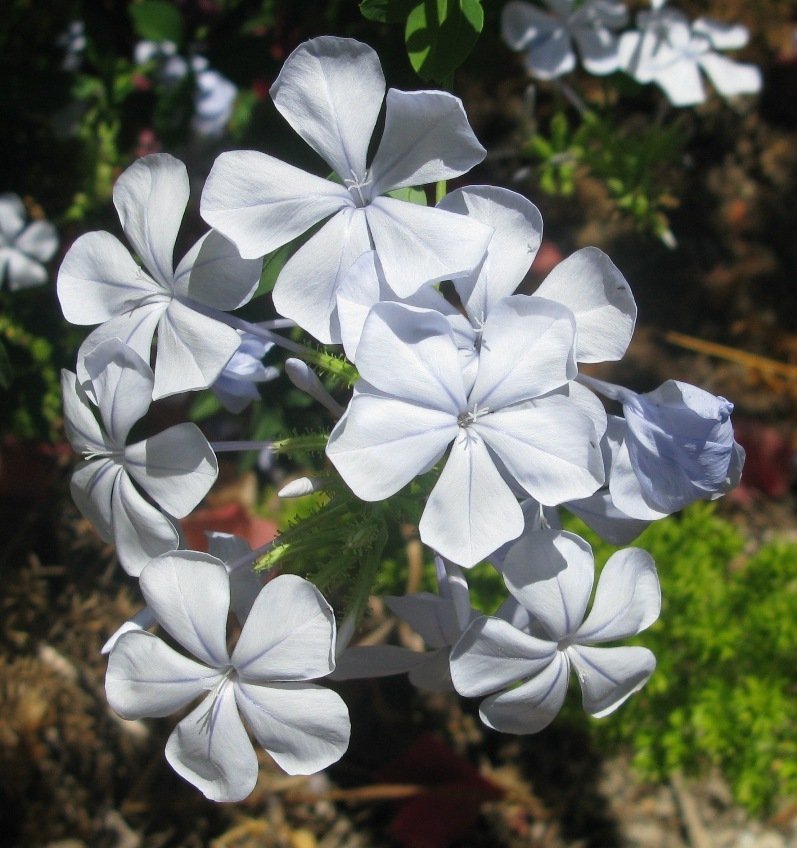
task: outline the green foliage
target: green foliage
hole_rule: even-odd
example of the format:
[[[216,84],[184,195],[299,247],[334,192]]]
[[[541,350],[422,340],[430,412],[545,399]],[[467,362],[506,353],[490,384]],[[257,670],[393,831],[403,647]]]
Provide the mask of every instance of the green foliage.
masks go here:
[[[539,177],[541,189],[552,195],[568,196],[573,195],[579,176],[590,176],[602,182],[613,205],[622,214],[630,218],[640,230],[649,232],[668,243],[672,238],[666,211],[677,203],[671,192],[668,182],[674,166],[684,149],[687,139],[683,124],[677,121],[667,126],[661,126],[646,122],[617,124],[610,118],[586,111],[572,127],[564,111],[557,111],[551,119],[547,134],[535,134],[528,142],[525,153],[539,161]]]
[[[453,74],[471,52],[482,30],[484,22],[484,13],[480,0],[425,0],[414,7],[407,18],[405,33],[405,42],[412,67],[423,80],[438,82],[450,88]]]
[[[771,542],[747,560],[743,555],[744,539],[736,528],[715,516],[711,505],[700,503],[679,516],[652,525],[636,543],[655,556],[662,585],[663,605],[660,621],[635,640],[655,652],[659,666],[646,687],[622,708],[615,718],[594,724],[595,736],[610,748],[625,742],[634,750],[635,764],[648,776],[664,779],[675,770],[698,774],[711,766],[719,768],[730,783],[736,800],[753,812],[762,812],[780,797],[797,794],[797,719],[793,707],[797,688],[797,543]],[[591,537],[601,561],[612,549]]]
[[[410,13],[416,5],[417,0],[361,0],[359,8],[363,17],[374,22],[385,23],[404,23]]]
[[[128,10],[137,35],[143,39],[158,42],[169,41],[179,46],[183,39],[183,22],[179,8],[173,3],[168,0],[142,0],[131,5]]]

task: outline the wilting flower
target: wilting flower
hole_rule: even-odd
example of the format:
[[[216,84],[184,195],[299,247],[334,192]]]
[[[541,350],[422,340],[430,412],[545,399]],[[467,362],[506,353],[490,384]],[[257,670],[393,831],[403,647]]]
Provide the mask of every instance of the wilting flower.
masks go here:
[[[58,294],[65,318],[75,324],[102,324],[83,342],[79,359],[107,338],[120,338],[148,362],[153,336],[157,329],[158,341],[153,397],[157,398],[211,386],[242,342],[237,331],[204,313],[210,310],[232,310],[246,303],[253,295],[260,278],[261,262],[242,259],[231,242],[216,232],[209,232],[195,243],[175,269],[173,255],[176,238],[189,196],[189,180],[184,164],[168,154],[153,154],[135,162],[117,180],[112,196],[126,236],[146,268],[141,268],[119,240],[108,232],[91,232],[80,237],[67,252],[58,275]]]
[[[623,68],[640,83],[654,82],[661,87],[674,106],[689,106],[706,101],[706,93],[701,74],[705,73],[719,93],[725,97],[759,92],[761,85],[761,72],[755,65],[735,62],[716,51],[742,48],[749,39],[747,28],[739,24],[728,24],[702,17],[691,24],[683,12],[667,7],[659,0],[650,11],[640,12],[637,18],[638,30],[622,34],[620,45],[620,58]]]
[[[421,652],[390,645],[360,646],[347,647],[339,653],[337,665],[330,679],[341,680],[387,676],[409,672],[409,679],[415,686],[432,691],[449,691],[453,689],[449,668],[449,658],[451,649],[469,623],[480,614],[470,606],[468,585],[460,568],[437,555],[435,559],[439,594],[423,592],[400,597],[391,596],[384,598],[388,608],[396,615],[408,623],[422,638],[429,651]]]
[[[319,37],[300,45],[286,61],[270,91],[277,109],[305,141],[328,163],[342,183],[315,176],[262,153],[251,151],[224,152],[215,162],[204,189],[200,211],[207,222],[234,241],[244,257],[262,256],[299,236],[318,223],[325,222],[291,258],[280,272],[273,294],[276,309],[323,342],[340,342],[335,295],[341,278],[359,255],[373,247],[377,251],[389,284],[403,298],[425,284],[450,279],[473,269],[482,257],[490,232],[478,223],[386,196],[391,190],[445,180],[470,170],[486,153],[472,133],[459,98],[441,91],[387,92],[385,128],[372,162],[367,161],[368,148],[385,96],[385,83],[377,55],[370,47],[350,39]]]
[[[9,290],[14,291],[43,284],[48,280],[48,272],[42,264],[52,258],[58,248],[58,239],[55,227],[48,221],[35,221],[26,226],[26,214],[24,205],[18,195],[11,193],[0,194],[0,285],[4,282]]]
[[[105,541],[114,541],[120,562],[127,572],[136,576],[152,557],[179,546],[179,536],[170,519],[139,492],[138,485],[168,514],[177,517],[185,516],[201,501],[216,479],[218,469],[214,452],[196,425],[189,423],[178,424],[148,439],[127,445],[130,429],[149,409],[154,378],[151,369],[135,352],[118,340],[109,339],[97,347],[87,358],[84,366],[91,379],[84,387],[73,372],[61,372],[66,434],[73,448],[85,458],[71,478],[71,491],[75,503]],[[97,421],[93,407],[97,408],[102,426]]]
[[[573,533],[537,530],[518,539],[505,556],[501,569],[516,606],[512,621],[496,617],[480,617],[469,626],[451,653],[451,675],[458,693],[470,697],[489,695],[481,704],[480,715],[487,725],[503,732],[521,734],[539,732],[556,717],[565,699],[571,667],[575,672],[582,689],[584,710],[597,718],[611,713],[645,684],[656,666],[653,654],[646,647],[593,647],[598,644],[620,640],[641,632],[657,619],[660,611],[660,590],[655,566],[648,552],[633,547],[615,553],[603,568],[590,614],[584,618],[593,585],[594,565],[590,546]]]
[[[700,388],[679,381],[669,380],[652,392],[638,394],[623,387],[586,377],[580,377],[581,382],[607,397],[622,403],[625,418],[622,440],[614,439],[609,489],[614,504],[628,516],[652,520],[679,510],[698,499],[715,499],[739,484],[745,453],[734,437],[731,416],[733,404]]]
[[[612,0],[586,0],[582,3],[575,3],[571,0],[544,0],[552,13],[547,13],[523,0],[513,0],[504,6],[501,19],[502,36],[512,50],[524,52],[524,64],[531,75],[544,80],[557,78],[573,70],[576,65],[575,43],[585,70],[596,75],[607,75],[618,69],[618,40],[613,31],[622,28],[627,21],[627,10],[623,3]]]
[[[204,700],[177,725],[167,741],[166,756],[173,769],[214,801],[237,801],[247,796],[255,786],[259,765],[243,721],[276,762],[290,774],[316,773],[341,757],[348,745],[350,730],[348,711],[338,694],[306,681],[325,676],[334,668],[335,623],[333,611],[313,585],[298,576],[282,575],[269,582],[257,595],[231,655],[226,643],[226,624],[230,601],[230,580],[223,564],[212,556],[193,552],[177,552],[154,559],[141,573],[140,584],[145,599],[159,624],[197,660],[182,655],[157,637],[140,629],[120,635],[110,654],[105,688],[110,706],[125,718],[162,717],[181,709],[200,695]]]
[[[394,303],[377,303],[367,318],[357,350],[357,365],[361,378],[347,411],[331,434],[326,453],[356,495],[371,502],[389,497],[418,475],[429,470],[452,448],[420,520],[421,539],[445,557],[468,568],[523,531],[523,516],[512,485],[547,505],[590,495],[603,483],[603,466],[592,418],[567,396],[567,388],[575,373],[574,347],[575,321],[570,310],[544,298],[513,296],[496,303],[483,325],[477,376],[467,381],[451,326],[443,315]]]

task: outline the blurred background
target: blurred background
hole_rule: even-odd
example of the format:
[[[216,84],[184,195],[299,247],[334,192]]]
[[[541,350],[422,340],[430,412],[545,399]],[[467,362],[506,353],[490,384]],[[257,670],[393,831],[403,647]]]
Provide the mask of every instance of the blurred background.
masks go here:
[[[72,368],[85,330],[65,324],[55,294],[56,268],[74,239],[90,230],[121,232],[110,197],[115,179],[137,157],[164,150],[187,162],[193,194],[177,246],[179,256],[206,228],[197,213],[201,188],[216,155],[227,149],[259,149],[326,176],[325,167],[276,112],[268,92],[286,56],[303,40],[323,33],[358,38],[378,50],[389,86],[408,89],[435,86],[419,78],[408,58],[403,23],[368,19],[353,0],[5,0],[0,26],[2,145],[0,169],[0,845],[58,848],[176,848],[418,846],[592,846],[786,848],[797,843],[797,528],[795,521],[795,415],[797,403],[797,8],[796,0],[682,0],[683,12],[746,25],[751,41],[733,57],[761,67],[762,93],[675,109],[655,86],[641,86],[623,74],[597,78],[578,71],[559,84],[532,81],[500,37],[501,1],[483,0],[483,30],[452,81],[488,157],[458,184],[491,183],[524,193],[542,210],[546,237],[523,289],[531,292],[558,261],[586,244],[603,248],[627,277],[640,309],[635,339],[624,361],[593,373],[643,392],[675,377],[729,398],[747,461],[740,488],[717,504],[700,504],[649,529],[638,542],[656,557],[665,598],[661,620],[638,640],[654,649],[660,666],[644,692],[600,723],[586,719],[575,696],[550,730],[530,738],[502,737],[482,727],[475,702],[416,691],[402,678],[339,684],[352,713],[352,749],[337,766],[312,778],[286,778],[263,754],[258,789],[241,805],[213,805],[173,774],[162,754],[173,721],[124,722],[104,702],[102,644],[141,604],[139,592],[70,501],[68,479],[75,460],[63,433],[59,394],[60,368]],[[275,498],[281,482],[314,468],[248,459],[224,462],[218,485],[183,527],[189,547],[203,547],[205,530],[235,532],[260,545],[295,518],[297,507]],[[266,438],[327,423],[284,378],[261,385],[262,400],[237,417],[229,416],[211,393],[156,403],[150,424],[156,429],[190,417],[215,438]],[[431,563],[409,527],[387,561],[379,589],[398,593],[425,585]],[[363,638],[412,642],[376,599]],[[474,596],[487,612],[499,596],[490,574],[474,572]],[[252,321],[274,316],[262,297],[247,309]],[[589,535],[601,563],[613,549]]]

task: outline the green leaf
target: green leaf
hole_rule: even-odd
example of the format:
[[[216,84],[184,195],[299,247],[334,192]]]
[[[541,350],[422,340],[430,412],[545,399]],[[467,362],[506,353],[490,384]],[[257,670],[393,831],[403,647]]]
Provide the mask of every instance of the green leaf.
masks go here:
[[[209,391],[205,391],[198,394],[190,408],[189,415],[190,420],[196,422],[201,421],[219,412],[222,408],[221,402],[213,392]]]
[[[8,354],[2,343],[0,343],[0,388],[4,389],[8,389],[11,384],[13,377],[13,372]]]
[[[388,196],[401,200],[425,206],[427,205],[427,197],[425,191],[422,189],[410,187],[387,191]]]
[[[179,45],[183,39],[183,21],[179,9],[172,3],[167,0],[141,0],[141,2],[135,3],[129,7],[129,13],[132,19],[135,31],[141,38],[157,42],[170,41]]]
[[[417,0],[361,0],[359,7],[361,14],[368,20],[381,23],[403,23],[417,2]]]
[[[405,42],[412,67],[422,79],[450,86],[452,74],[466,59],[476,42],[484,24],[484,13],[480,0],[423,0],[412,9],[408,17],[405,32]]]

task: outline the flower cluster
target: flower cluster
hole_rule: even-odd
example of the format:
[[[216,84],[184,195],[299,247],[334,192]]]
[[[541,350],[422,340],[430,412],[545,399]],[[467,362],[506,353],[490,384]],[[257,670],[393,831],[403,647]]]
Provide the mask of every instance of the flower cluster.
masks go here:
[[[760,70],[754,65],[735,62],[717,51],[738,49],[747,45],[748,30],[740,24],[728,24],[707,18],[690,21],[680,10],[664,5],[668,0],[651,0],[651,10],[639,12],[636,18],[636,29],[620,32],[629,19],[625,6],[616,0],[586,0],[582,4],[569,0],[545,0],[549,13],[523,0],[511,0],[502,11],[502,34],[510,49],[523,53],[525,66],[532,76],[545,80],[558,78],[576,68],[576,49],[586,71],[601,76],[623,70],[641,84],[656,83],[674,106],[691,106],[705,101],[707,96],[701,73],[707,76],[722,97],[758,93],[762,83]]]
[[[645,648],[602,645],[636,634],[658,618],[660,603],[657,574],[649,555],[632,547],[614,554],[600,576],[592,611],[584,618],[595,577],[591,552],[584,540],[558,529],[560,508],[573,511],[607,538],[625,545],[647,524],[697,499],[717,497],[738,482],[744,456],[732,435],[729,401],[672,380],[644,395],[583,375],[580,364],[616,361],[625,354],[634,328],[637,306],[619,268],[598,248],[581,249],[555,267],[533,295],[516,293],[542,242],[542,219],[530,200],[506,189],[476,185],[449,193],[434,207],[401,199],[395,192],[463,175],[485,156],[456,97],[439,91],[387,91],[376,53],[355,40],[320,37],[301,45],[289,57],[271,91],[277,109],[335,172],[328,180],[256,151],[228,152],[217,158],[201,196],[201,213],[211,228],[174,267],[174,247],[189,192],[186,168],[167,153],[147,156],[126,169],[115,185],[114,202],[133,255],[109,232],[87,233],[68,250],[58,277],[58,296],[67,319],[96,327],[79,350],[76,372],[62,375],[68,439],[83,459],[71,479],[75,502],[106,540],[114,542],[123,568],[138,580],[147,606],[110,639],[106,689],[111,706],[125,717],[164,716],[202,699],[174,728],[165,754],[176,771],[214,800],[239,800],[253,789],[258,767],[246,730],[289,773],[312,773],[339,759],[348,745],[349,715],[339,695],[311,681],[408,672],[418,686],[481,697],[484,722],[509,733],[534,733],[552,721],[562,704],[571,667],[581,683],[586,711],[606,716],[646,682],[656,662]],[[236,412],[258,395],[256,383],[278,376],[261,358],[287,348],[286,375],[338,419],[324,443],[329,464],[324,476],[293,482],[280,492],[285,498],[329,488],[345,503],[363,504],[355,528],[321,525],[324,511],[286,531],[290,549],[312,557],[331,546],[341,557],[363,551],[361,570],[372,577],[385,542],[384,514],[366,507],[396,497],[419,499],[419,537],[436,555],[439,593],[388,599],[389,608],[419,632],[430,651],[350,644],[363,603],[345,611],[339,635],[331,606],[307,579],[277,571],[279,539],[255,552],[235,537],[213,534],[210,555],[186,549],[175,520],[191,512],[215,482],[218,450],[265,448],[264,442],[209,443],[194,424],[181,424],[138,442],[129,436],[154,399],[210,387]],[[277,319],[253,324],[233,313],[256,293],[264,255],[298,240],[273,289]],[[466,572],[485,560],[502,575],[509,596],[495,617],[471,608]],[[321,364],[359,375],[345,409],[328,393],[312,368]],[[296,326],[323,344],[342,344],[350,365],[277,332]],[[587,3],[573,33],[582,51],[592,50]],[[227,647],[228,613],[240,634],[232,652]],[[607,415],[601,396],[621,404],[623,416]],[[158,625],[185,654],[148,631]],[[371,145],[384,101],[384,130]],[[346,546],[333,547],[340,532],[352,534]]]

